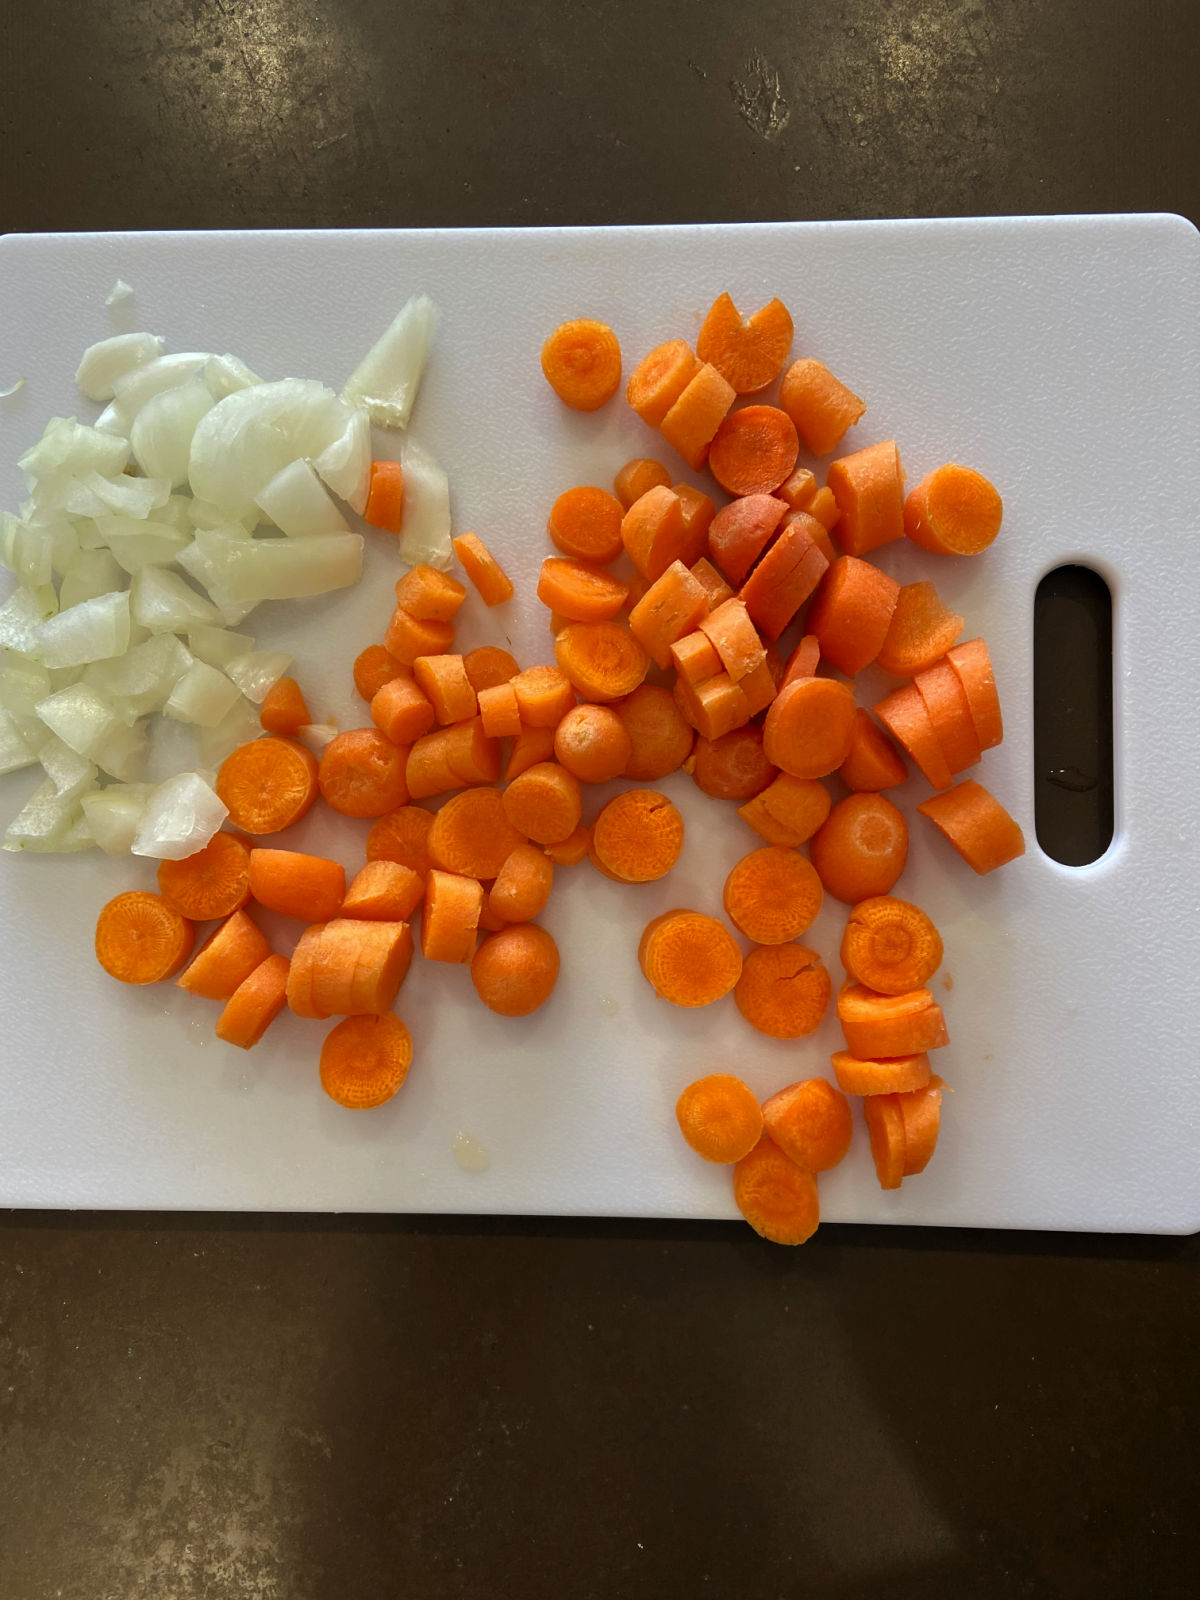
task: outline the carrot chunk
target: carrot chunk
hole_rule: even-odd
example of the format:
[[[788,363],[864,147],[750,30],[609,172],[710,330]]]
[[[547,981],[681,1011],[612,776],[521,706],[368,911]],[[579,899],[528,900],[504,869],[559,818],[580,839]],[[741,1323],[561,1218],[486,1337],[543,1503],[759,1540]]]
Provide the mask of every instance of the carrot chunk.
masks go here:
[[[791,345],[794,331],[791,315],[784,304],[776,297],[747,318],[743,318],[728,293],[722,293],[713,303],[698,334],[696,348],[699,359],[715,367],[739,395],[755,393],[767,387],[779,376]]]
[[[562,402],[573,409],[587,412],[594,411],[607,402],[618,389],[621,373],[621,351],[616,335],[607,324],[593,319],[579,318],[561,323],[543,344],[541,355],[542,371],[551,387]]]
[[[817,1229],[820,1216],[816,1178],[793,1163],[765,1133],[752,1151],[738,1162],[734,1170],[734,1195],[739,1211],[757,1234],[773,1243],[792,1246],[803,1244]]]
[[[916,808],[932,822],[976,873],[983,875],[1024,854],[1025,843],[1022,831],[1014,819],[984,786],[967,779],[944,794],[933,796]]]
[[[807,1036],[817,1029],[827,1009],[832,991],[831,979],[818,954],[797,944],[756,945],[747,955],[735,989],[735,1001],[742,1015],[757,1031],[777,1039],[793,1039]]]
[[[676,1103],[676,1118],[686,1143],[706,1161],[721,1164],[734,1164],[750,1153],[758,1142],[763,1128],[763,1114],[757,1099],[743,1080],[728,1074],[711,1074],[687,1085]]]
[[[867,409],[865,403],[834,376],[824,364],[812,358],[802,358],[791,365],[785,374],[780,388],[780,405],[789,416],[807,449],[817,456],[827,455],[835,449],[850,426],[858,422]]]
[[[823,1078],[812,1078],[789,1085],[766,1100],[762,1106],[763,1123],[766,1132],[785,1154],[803,1170],[814,1174],[830,1170],[844,1158],[850,1147],[853,1129],[852,1113],[845,1095]]]
[[[148,985],[174,975],[188,958],[193,948],[194,930],[191,921],[174,909],[159,895],[143,891],[129,891],[110,900],[100,911],[95,932],[95,951],[98,962],[108,975],[127,984]]]

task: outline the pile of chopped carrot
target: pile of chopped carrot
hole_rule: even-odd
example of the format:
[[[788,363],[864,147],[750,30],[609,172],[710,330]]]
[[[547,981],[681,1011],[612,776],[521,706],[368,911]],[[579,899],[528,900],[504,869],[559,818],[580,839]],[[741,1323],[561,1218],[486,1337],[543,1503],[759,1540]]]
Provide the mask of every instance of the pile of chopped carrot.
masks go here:
[[[314,754],[301,740],[314,721],[299,683],[281,679],[262,706],[263,735],[230,755],[216,778],[230,826],[189,860],[162,864],[157,894],[133,890],[102,909],[96,955],[113,977],[139,985],[173,977],[186,991],[223,1002],[217,1035],[249,1049],[285,1007],[306,1019],[338,1018],[320,1050],[320,1081],[331,1098],[352,1109],[381,1105],[402,1087],[412,1060],[412,1037],[392,1010],[414,958],[466,966],[479,1000],[500,1017],[525,1017],[550,1001],[561,966],[555,939],[537,922],[552,896],[556,869],[588,861],[602,877],[629,887],[666,878],[686,847],[682,815],[654,784],[681,770],[707,795],[731,802],[757,841],[726,879],[720,905],[672,908],[641,930],[636,960],[656,995],[681,1008],[731,1002],[756,1032],[788,1042],[813,1035],[833,1002],[847,1043],[831,1060],[834,1078],[804,1077],[760,1102],[740,1078],[715,1073],[686,1088],[676,1110],[685,1141],[707,1161],[731,1165],[737,1206],[764,1238],[800,1244],[818,1224],[817,1178],[844,1158],[854,1131],[848,1096],[860,1096],[881,1187],[923,1171],[937,1143],[942,1086],[928,1059],[949,1037],[928,985],[943,957],[939,933],[923,910],[894,894],[908,861],[909,822],[884,792],[905,781],[910,760],[936,792],[918,808],[976,872],[990,872],[1024,850],[1019,825],[968,772],[1004,733],[990,655],[927,580],[902,586],[869,557],[901,537],[943,557],[979,555],[1000,531],[1001,497],[979,472],[955,464],[934,468],[908,496],[895,440],[870,443],[830,462],[823,485],[800,453],[827,457],[866,413],[865,403],[815,357],[792,361],[793,318],[778,299],[744,318],[727,293],[711,306],[695,344],[672,337],[633,366],[625,399],[706,486],[648,455],[622,465],[608,488],[566,487],[547,512],[550,543],[535,591],[549,613],[552,658],[524,666],[497,645],[456,653],[455,624],[469,591],[456,577],[419,565],[400,578],[387,628],[354,662],[354,683],[370,714]],[[547,381],[568,407],[596,411],[619,389],[621,346],[608,325],[580,318],[554,330],[540,354]],[[316,803],[371,823],[364,866],[348,883],[342,865],[274,843]],[[514,585],[480,537],[466,531],[453,541],[464,574],[489,609],[510,600]],[[847,978],[838,993],[820,954],[802,944],[827,895],[849,907],[840,954]],[[404,518],[403,486],[382,471],[372,476],[373,521],[394,533]],[[299,923],[291,957],[272,951],[252,912],[257,905]],[[856,677],[873,665],[904,681],[869,707],[857,703]],[[617,778],[629,785],[592,813],[587,790]],[[195,950],[195,924],[217,923]]]

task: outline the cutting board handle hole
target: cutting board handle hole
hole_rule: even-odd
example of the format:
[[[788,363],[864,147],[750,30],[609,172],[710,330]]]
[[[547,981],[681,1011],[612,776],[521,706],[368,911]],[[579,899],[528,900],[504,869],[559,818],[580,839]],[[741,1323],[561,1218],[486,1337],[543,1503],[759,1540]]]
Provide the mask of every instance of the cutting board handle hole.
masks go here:
[[[1043,577],[1036,592],[1034,610],[1034,700],[1035,822],[1039,845],[1050,857],[1066,866],[1083,866],[1096,860],[1107,850],[1114,832],[1112,598],[1108,584],[1096,571],[1081,565],[1063,565]]]

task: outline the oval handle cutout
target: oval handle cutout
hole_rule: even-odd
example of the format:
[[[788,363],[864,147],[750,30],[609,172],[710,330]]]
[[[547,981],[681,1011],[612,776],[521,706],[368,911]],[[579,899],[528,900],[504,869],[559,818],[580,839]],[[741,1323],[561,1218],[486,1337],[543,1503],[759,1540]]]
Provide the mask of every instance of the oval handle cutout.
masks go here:
[[[1044,852],[1063,865],[1080,866],[1096,861],[1108,848],[1114,831],[1112,648],[1112,597],[1107,583],[1091,568],[1068,564],[1045,575],[1036,592],[1034,610],[1034,695],[1035,823],[1038,842]]]

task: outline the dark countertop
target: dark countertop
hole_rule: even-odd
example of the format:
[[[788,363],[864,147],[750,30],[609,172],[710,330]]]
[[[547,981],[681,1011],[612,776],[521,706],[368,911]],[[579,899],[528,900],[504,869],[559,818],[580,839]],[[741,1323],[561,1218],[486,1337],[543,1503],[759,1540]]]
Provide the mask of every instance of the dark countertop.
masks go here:
[[[896,1600],[1005,1596],[1170,1598],[1195,1592],[1200,1251],[1193,1240],[826,1228],[801,1252],[774,1250],[736,1226],[9,1214],[0,1230],[0,1595],[6,1600],[307,1600],[753,1596]],[[440,0],[115,0],[108,6],[44,2],[4,8],[0,226],[9,229],[593,223],[1172,209],[1200,221],[1200,8],[1185,0],[1134,8],[1117,0],[860,0],[742,4]]]

